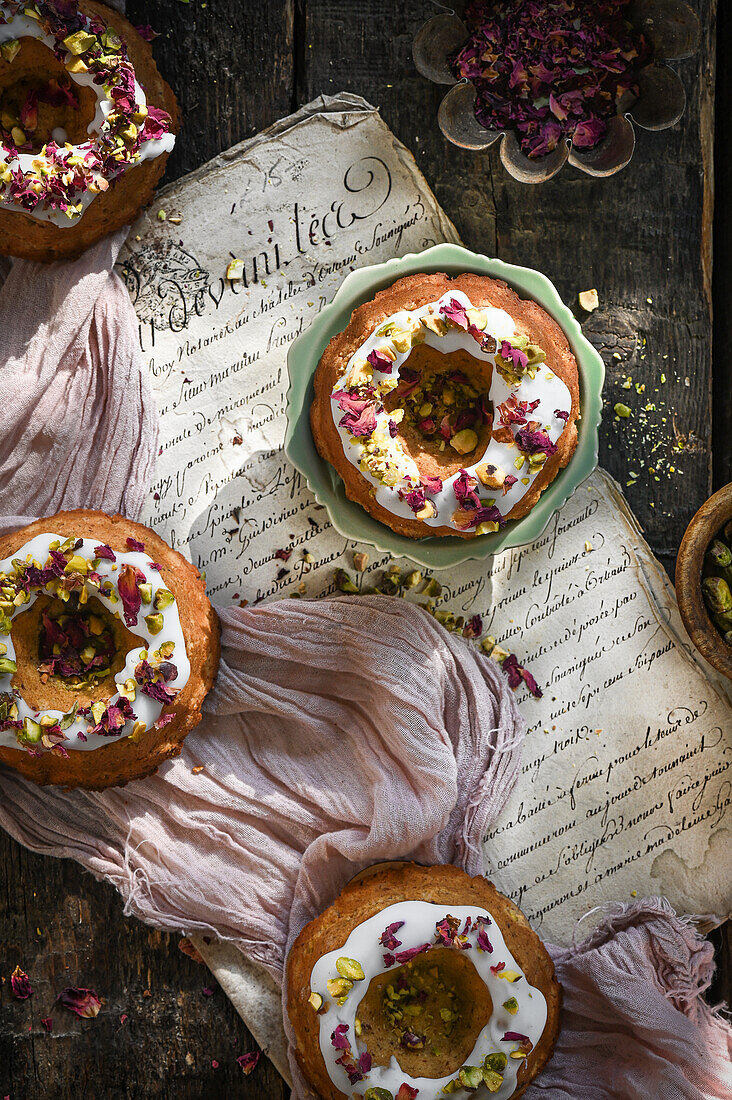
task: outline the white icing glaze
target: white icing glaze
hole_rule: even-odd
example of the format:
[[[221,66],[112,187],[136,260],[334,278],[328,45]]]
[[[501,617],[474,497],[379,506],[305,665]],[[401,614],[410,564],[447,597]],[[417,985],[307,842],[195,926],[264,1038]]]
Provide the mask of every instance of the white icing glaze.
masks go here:
[[[27,37],[38,39],[50,49],[58,48],[56,40],[44,31],[37,20],[25,15],[12,15],[5,3],[0,0],[0,12],[9,22],[0,25],[0,45],[4,42]],[[0,207],[21,211],[36,220],[51,222],[59,228],[70,228],[77,222],[97,195],[93,192],[87,191],[75,198],[75,203],[82,203],[82,212],[72,219],[64,211],[53,208],[45,208],[40,204],[31,212],[18,203],[0,196]],[[115,103],[107,94],[102,86],[93,83],[93,74],[81,72],[68,72],[70,79],[79,85],[90,87],[96,96],[96,108],[94,117],[88,128],[88,134],[96,136],[107,115],[115,109]],[[132,168],[147,160],[172,151],[175,143],[175,134],[169,133],[160,138],[141,143],[136,159],[125,167]],[[13,170],[20,168],[24,174],[31,169],[34,161],[44,161],[42,153],[19,153],[6,157],[0,145],[0,168],[8,166]],[[94,142],[93,140],[76,145],[70,145],[59,151],[59,155],[65,160],[68,156],[83,155],[93,148]],[[144,91],[135,78],[135,104],[144,107],[147,103]],[[72,56],[61,44],[61,49],[67,59]],[[65,140],[65,133],[61,130],[62,138],[57,139],[53,131],[54,140]],[[89,20],[80,13],[85,20],[85,27],[89,27]]]
[[[471,948],[460,953],[474,965],[489,992],[493,1005],[492,1016],[480,1032],[465,1065],[480,1066],[486,1056],[500,1051],[508,1056],[503,1085],[493,1096],[505,1100],[515,1091],[517,1075],[522,1059],[509,1057],[519,1046],[519,1042],[502,1040],[505,1032],[517,1032],[528,1036],[535,1048],[542,1034],[547,1020],[547,1006],[543,994],[527,982],[522,970],[508,949],[498,926],[486,910],[473,906],[448,906],[419,901],[405,901],[387,907],[355,928],[343,946],[319,958],[310,974],[310,990],[323,996],[324,1002],[319,1019],[319,1045],[332,1084],[346,1094],[363,1096],[369,1087],[387,1088],[395,1097],[401,1084],[406,1083],[419,1089],[419,1100],[444,1100],[443,1088],[457,1076],[457,1071],[443,1078],[412,1078],[402,1070],[394,1056],[387,1067],[373,1065],[363,1080],[351,1085],[345,1070],[336,1061],[343,1052],[334,1048],[331,1037],[336,1027],[344,1023],[348,1028],[347,1036],[355,1059],[368,1047],[355,1036],[355,1021],[360,1003],[372,979],[390,969],[384,963],[385,948],[378,941],[388,925],[401,921],[405,923],[395,934],[402,944],[397,951],[404,951],[435,940],[435,925],[448,914],[459,919],[462,930],[467,917],[483,916],[492,921],[486,931],[493,949],[490,953],[477,949],[477,927],[467,933]],[[327,991],[327,980],[337,978],[336,961],[341,955],[359,961],[365,975],[340,1006]],[[521,980],[509,982],[492,973],[490,967],[500,963],[522,975]],[[461,1088],[450,1095],[458,1100],[488,1097],[488,1091],[482,1085],[476,1092]],[[519,1005],[517,1014],[510,1014],[501,1006],[513,996]]]
[[[513,394],[523,401],[540,401],[530,418],[539,421],[552,442],[556,443],[565,428],[565,422],[554,415],[555,410],[571,411],[571,394],[565,383],[544,364],[539,365],[534,378],[524,377],[519,386],[510,386],[495,368],[495,354],[484,352],[474,338],[465,330],[451,327],[443,337],[427,329],[424,344],[447,355],[460,349],[494,368],[488,396],[495,409]],[[398,352],[388,337],[376,335],[390,321],[405,328],[454,299],[467,309],[478,308],[489,316],[485,334],[494,338],[499,349],[503,340],[510,340],[516,333],[515,323],[506,311],[493,307],[474,307],[465,293],[451,289],[437,301],[409,311],[402,310],[383,320],[350,358],[345,371],[334,387],[333,393],[348,389],[348,377],[355,363],[365,359],[375,349],[388,345],[396,356],[391,374],[374,371],[374,383],[399,378],[399,370],[407,361],[412,351]],[[403,518],[414,519],[415,515],[407,503],[398,497],[398,489],[409,491],[420,484],[420,473],[416,464],[401,446],[398,439],[391,440],[391,452],[403,476],[394,487],[386,486],[359,465],[368,439],[354,437],[338,423],[343,415],[336,400],[331,399],[331,413],[341,439],[345,456],[374,487],[376,501],[390,513]],[[473,477],[476,467],[484,463],[501,468],[518,478],[506,493],[484,487],[479,480],[476,491],[484,504],[493,499],[503,515],[507,515],[531,488],[539,470],[530,470],[527,462],[519,472],[513,465],[519,454],[516,446],[491,439],[484,453],[470,465],[462,466]],[[434,518],[421,520],[428,528],[448,526],[458,529],[451,518],[458,506],[453,487],[458,474],[444,480],[441,493],[427,495],[438,511]],[[377,413],[377,434],[388,440],[388,412]],[[520,479],[529,478],[525,486]]]
[[[165,641],[173,641],[175,647],[170,660],[177,668],[177,676],[166,685],[177,692],[181,690],[190,677],[190,667],[176,601],[161,611],[164,628],[154,636],[143,619],[146,612],[154,610],[153,606],[142,605],[136,626],[128,627],[130,632],[141,639],[141,645],[128,651],[124,668],[114,678],[119,685],[133,676],[142,652],[155,650]],[[151,567],[152,559],[144,552],[115,552],[116,562],[101,558],[96,571],[103,580],[110,579],[116,594],[119,571],[123,565],[130,564],[141,570],[152,587],[153,601],[157,590],[167,588],[159,571]],[[88,719],[76,719],[68,728],[63,746],[68,751],[90,751],[112,743],[131,734],[134,724],[129,720],[118,735],[87,734]],[[50,544],[68,537],[45,532],[33,538],[10,557],[0,561],[0,573],[13,571],[13,560],[35,560],[43,566],[49,555]],[[164,705],[143,693],[138,687],[132,707],[138,719],[150,728],[160,716]],[[97,599],[104,608],[117,618],[122,616],[122,601],[113,602],[87,583],[88,595]],[[89,561],[95,558],[94,548],[100,540],[84,539],[82,545],[72,553]],[[19,719],[36,718],[39,712],[28,705],[22,697],[16,694]],[[19,748],[13,729],[0,731],[0,746]],[[2,673],[0,677],[0,693],[11,693],[13,673]],[[12,618],[30,608],[41,592],[31,591],[29,601],[20,605],[13,614]],[[16,655],[11,633],[0,638],[7,647],[7,658],[15,660]],[[40,712],[60,720],[65,712],[49,709]],[[104,703],[115,704],[119,699],[119,693],[115,693]],[[89,739],[83,741],[77,736],[80,731]]]

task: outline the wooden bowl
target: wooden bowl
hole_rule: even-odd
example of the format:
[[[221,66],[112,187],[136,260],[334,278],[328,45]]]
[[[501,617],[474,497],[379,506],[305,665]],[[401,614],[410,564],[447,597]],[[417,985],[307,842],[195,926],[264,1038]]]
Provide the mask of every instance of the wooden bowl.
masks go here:
[[[725,486],[708,499],[696,513],[687,527],[678,555],[675,573],[675,585],[680,614],[690,638],[703,657],[720,672],[732,680],[732,648],[725,641],[707,611],[702,594],[701,583],[705,552],[710,543],[724,525],[732,516],[732,483]]]

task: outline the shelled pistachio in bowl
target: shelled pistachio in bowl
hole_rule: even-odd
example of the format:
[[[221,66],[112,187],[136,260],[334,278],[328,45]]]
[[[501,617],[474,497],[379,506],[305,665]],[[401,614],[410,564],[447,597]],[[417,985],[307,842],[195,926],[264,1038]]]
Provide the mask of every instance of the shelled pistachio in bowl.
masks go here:
[[[726,644],[732,647],[732,518],[710,543],[705,554],[704,565],[704,575],[702,581],[702,592],[705,604],[712,619],[723,637]]]
[[[690,638],[702,656],[718,671],[732,681],[732,644],[729,635],[732,628],[732,481],[705,501],[690,521],[681,543],[676,563],[675,582],[679,611]]]

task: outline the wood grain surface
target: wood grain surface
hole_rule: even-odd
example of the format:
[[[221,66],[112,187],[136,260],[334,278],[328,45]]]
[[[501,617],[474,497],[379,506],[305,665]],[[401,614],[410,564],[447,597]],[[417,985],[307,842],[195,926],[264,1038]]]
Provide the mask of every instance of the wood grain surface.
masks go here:
[[[688,94],[687,115],[673,131],[640,134],[635,158],[627,169],[610,180],[593,180],[570,168],[542,187],[521,186],[504,174],[496,150],[478,155],[460,151],[443,141],[435,121],[442,90],[424,81],[412,67],[411,44],[414,32],[440,5],[424,0],[206,0],[128,0],[127,10],[134,23],[150,22],[161,35],[153,44],[159,66],[179,96],[185,127],[167,168],[171,180],[323,92],[355,91],[373,103],[413,155],[469,248],[544,270],[573,307],[579,291],[597,287],[601,307],[584,321],[585,332],[603,354],[608,370],[601,462],[620,480],[654,550],[670,571],[687,521],[713,488],[732,479],[732,213],[732,161],[726,129],[731,77],[724,65],[715,86],[715,57],[732,48],[732,13],[716,0],[693,0],[705,29],[698,57],[677,64]],[[224,996],[205,968],[180,953],[177,937],[158,933],[123,915],[119,896],[71,863],[29,855],[7,836],[0,837],[0,1093],[15,1100],[97,1098],[230,1098],[282,1100],[290,1093],[266,1058],[245,1078],[235,1057],[256,1047]],[[67,984],[95,988],[106,1001],[99,1017],[84,1021],[53,1005],[54,995]],[[714,933],[719,969],[712,998],[729,997],[732,981],[729,931]],[[30,973],[36,994],[24,1003],[11,998],[8,978],[17,963]],[[715,87],[718,105],[716,216],[714,200]],[[619,400],[633,409],[630,419],[618,420],[612,409]],[[53,1016],[53,1033],[47,1034],[39,1020]]]

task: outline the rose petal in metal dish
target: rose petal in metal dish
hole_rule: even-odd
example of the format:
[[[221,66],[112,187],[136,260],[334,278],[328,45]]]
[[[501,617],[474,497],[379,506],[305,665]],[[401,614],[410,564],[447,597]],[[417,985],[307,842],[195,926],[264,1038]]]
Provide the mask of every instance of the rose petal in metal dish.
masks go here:
[[[697,14],[682,0],[633,0],[626,14],[626,18],[646,35],[652,46],[656,58],[662,60],[679,59],[689,57],[695,53],[698,47],[700,38],[700,23]]]
[[[453,87],[443,98],[438,111],[438,123],[443,134],[451,142],[460,147],[477,151],[488,149],[501,136],[501,132],[488,130],[479,123],[475,115],[475,105],[476,91],[472,83],[462,82]]]
[[[589,149],[579,149],[572,146],[569,153],[569,162],[589,175],[597,177],[609,177],[624,168],[631,160],[635,145],[635,134],[631,122],[623,116],[616,116],[609,120],[607,132],[601,142]]]
[[[504,132],[500,148],[501,159],[508,172],[521,183],[541,183],[553,177],[567,160],[591,176],[611,176],[629,163],[635,146],[635,135],[627,114],[644,129],[659,130],[675,125],[683,115],[686,99],[684,88],[678,76],[662,64],[664,60],[687,58],[698,50],[700,35],[699,16],[682,0],[632,0],[625,16],[651,41],[657,62],[642,71],[639,78],[639,96],[637,101],[629,92],[618,105],[618,117],[611,120],[605,139],[593,149],[575,149],[563,140],[551,154],[535,159],[527,157],[521,150],[514,132]],[[418,31],[413,48],[415,64],[420,73],[435,83],[456,83],[448,62],[468,38],[467,28],[455,12],[446,12],[432,18]],[[496,143],[503,132],[485,129],[474,116],[475,92],[471,82],[461,81],[444,98],[438,111],[438,122],[445,137],[459,147],[476,151],[486,150]]]
[[[461,48],[468,38],[468,32],[464,23],[454,13],[443,13],[433,17],[423,25],[416,35],[413,44],[413,57],[415,65],[419,73],[436,84],[455,84],[456,80],[449,66],[449,58]]]
[[[566,141],[560,141],[555,150],[549,154],[535,159],[530,158],[522,152],[516,134],[510,131],[505,134],[500,150],[500,155],[502,162],[511,175],[520,182],[534,184],[545,182],[559,172],[568,159],[568,147]]]
[[[682,81],[676,73],[664,65],[650,65],[641,72],[638,79],[639,97],[629,112],[634,122],[643,128],[649,130],[661,130],[674,125],[682,118],[686,104],[686,94]]]

